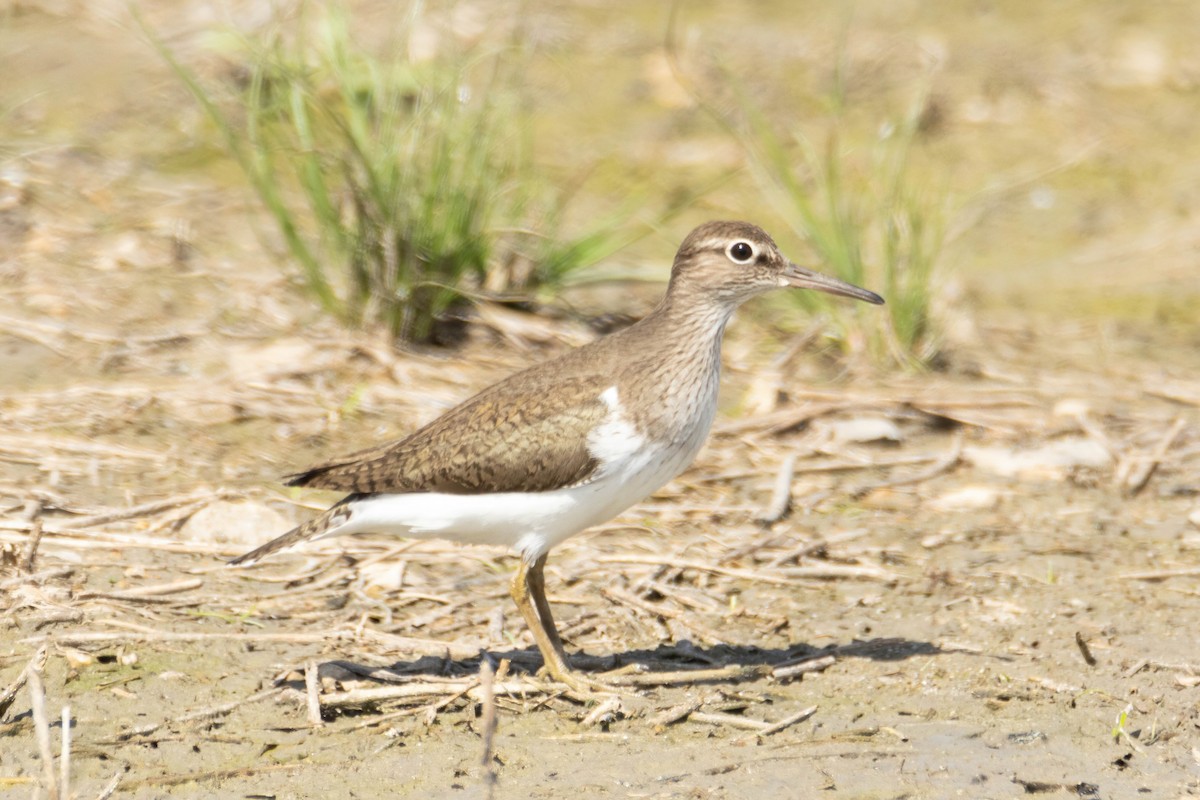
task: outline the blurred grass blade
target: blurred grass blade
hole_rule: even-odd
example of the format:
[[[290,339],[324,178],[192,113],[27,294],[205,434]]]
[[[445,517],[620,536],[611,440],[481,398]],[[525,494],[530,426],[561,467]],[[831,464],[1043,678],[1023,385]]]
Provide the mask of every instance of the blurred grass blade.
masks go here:
[[[575,236],[564,236],[566,192],[547,189],[531,160],[522,102],[521,49],[512,45],[484,53],[448,52],[434,61],[415,63],[408,58],[407,31],[375,52],[356,42],[345,6],[302,6],[300,13],[257,41],[239,37],[236,53],[248,78],[227,98],[206,86],[138,19],[156,49],[195,97],[274,221],[290,254],[299,263],[304,283],[323,308],[356,325],[385,324],[400,341],[432,340],[438,319],[482,292],[503,296],[544,296],[557,290],[570,276],[642,234],[629,224],[638,209],[631,204],[610,215],[593,215]],[[537,219],[536,246],[529,253],[509,233]],[[520,259],[534,259],[534,268],[511,270],[506,266]]]

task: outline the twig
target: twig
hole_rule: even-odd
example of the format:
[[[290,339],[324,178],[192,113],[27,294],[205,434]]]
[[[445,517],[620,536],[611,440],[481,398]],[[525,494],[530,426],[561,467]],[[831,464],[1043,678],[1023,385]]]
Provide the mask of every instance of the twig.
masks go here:
[[[792,579],[805,579],[838,580],[845,579],[872,580],[888,583],[895,583],[901,581],[901,576],[897,574],[881,568],[865,565],[820,564],[822,565],[804,565],[779,569],[780,573]]]
[[[176,542],[160,536],[145,536],[129,533],[79,532],[58,526],[44,525],[44,535],[58,537],[64,540],[56,543],[79,549],[111,549],[114,545],[124,547],[141,547],[167,552],[213,555],[234,555],[240,552],[239,546],[224,543]],[[0,531],[19,532],[21,536],[0,536],[0,542],[7,541],[24,542],[26,533],[32,529],[33,523],[19,520],[0,519]]]
[[[661,605],[648,602],[615,587],[606,587],[601,589],[601,595],[612,601],[644,612],[653,616],[656,621],[659,617],[671,620],[687,629],[690,635],[710,644],[716,645],[725,644],[727,640],[719,634],[690,619],[688,615],[681,612]]]
[[[41,519],[34,519],[31,524],[28,541],[19,566],[19,571],[27,575],[33,571],[37,553],[43,534],[43,523]]]
[[[590,711],[580,722],[582,727],[591,727],[597,725],[606,726],[616,719],[624,710],[620,697],[610,697]]]
[[[755,582],[786,586],[794,585],[796,578],[823,579],[852,579],[875,580],[891,583],[898,582],[902,576],[877,567],[854,565],[815,565],[792,567],[779,570],[780,574],[717,566],[711,563],[673,558],[669,556],[654,556],[638,554],[621,554],[610,556],[600,556],[596,560],[603,563],[629,563],[672,567],[680,569],[691,569]]]
[[[161,596],[179,593],[198,588],[204,584],[202,579],[196,578],[192,579],[185,579],[164,584],[159,584],[112,592],[84,592],[77,595],[78,599],[90,599],[97,598],[132,601],[139,600],[157,599]]]
[[[762,732],[772,726],[768,723],[732,714],[717,712],[705,712],[695,711],[688,716],[689,721],[736,728],[758,732]]]
[[[37,743],[42,762],[44,779],[49,799],[56,800],[60,797],[57,777],[55,772],[49,725],[45,704],[45,691],[41,676],[40,668],[34,667],[28,670],[28,686]]]
[[[88,331],[76,326],[0,315],[0,324],[6,332],[23,332],[27,335],[31,331],[37,331],[46,334],[66,338],[70,337],[97,344],[149,344],[168,343],[205,335],[203,330],[172,332],[134,336],[122,336],[94,331]]]
[[[1096,666],[1096,656],[1092,656],[1092,649],[1087,647],[1087,640],[1081,632],[1075,630],[1075,646],[1078,646],[1080,654],[1084,657],[1084,661],[1088,667],[1092,667]]]
[[[1131,666],[1123,673],[1123,677],[1129,679],[1145,668],[1151,663],[1149,659],[1145,658],[1140,659]]]
[[[0,330],[8,335],[41,345],[63,358],[70,358],[70,353],[64,348],[51,336],[34,329],[23,321],[11,318],[0,317]]]
[[[656,731],[680,721],[699,709],[704,703],[700,700],[692,700],[666,709],[648,720],[649,725]]]
[[[964,443],[964,437],[961,432],[954,439],[950,449],[945,455],[926,468],[909,475],[865,485],[851,491],[850,496],[855,499],[859,499],[876,490],[912,485],[926,481],[952,469],[960,462]]]
[[[55,642],[63,644],[117,641],[135,642],[194,641],[276,642],[309,644],[336,641],[358,641],[407,651],[419,655],[431,655],[456,659],[471,658],[479,654],[479,646],[401,636],[368,630],[357,633],[345,629],[322,633],[240,633],[161,631],[115,619],[96,620],[96,625],[107,625],[123,629],[119,631],[88,631],[60,633],[55,636]],[[46,640],[45,635],[21,639],[23,643],[39,643]]]
[[[717,436],[736,436],[753,432],[765,432],[771,434],[782,434],[800,427],[818,417],[845,410],[852,410],[862,405],[861,401],[837,401],[836,397],[834,402],[807,404],[797,408],[787,408],[765,414],[754,415],[745,419],[726,422],[717,426],[714,432]]]
[[[939,456],[930,454],[920,454],[883,460],[873,460],[869,458],[850,460],[843,458],[829,458],[802,462],[798,461],[794,467],[794,474],[826,473],[888,468],[924,464],[938,460]],[[689,479],[694,483],[722,483],[745,478],[757,477],[761,474],[761,470],[725,471],[709,475],[700,475]]]
[[[462,698],[478,686],[478,678],[476,680],[463,686],[457,691],[433,703],[421,706],[407,708],[371,717],[351,727],[350,730],[359,730],[370,727],[375,727],[390,720],[407,716],[432,715]]]
[[[353,689],[324,695],[323,704],[325,708],[371,705],[387,702],[446,695],[450,691],[464,693],[472,700],[480,702],[482,698],[482,689],[474,677],[456,683],[420,681],[402,685]],[[494,681],[491,690],[495,696],[521,695],[548,691],[548,687],[535,681],[517,679],[502,681]]]
[[[497,726],[497,710],[495,696],[495,675],[490,659],[486,656],[481,659],[479,678],[480,701],[482,708],[482,747],[481,763],[484,773],[485,794],[488,800],[493,800],[498,777],[494,762],[494,739]]]
[[[608,586],[600,588],[600,594],[611,601],[638,609],[652,615],[668,618],[676,618],[682,615],[679,611],[651,603],[614,586]]]
[[[338,667],[356,675],[376,682],[397,684],[411,682],[413,678],[411,674],[398,672],[389,667],[374,667],[344,660],[335,660],[326,663],[330,666]]]
[[[856,641],[849,644],[808,653],[788,659],[775,665],[774,670],[777,674],[779,670],[795,665],[822,660],[828,657],[837,657],[884,651],[890,648],[911,645],[912,643],[904,639],[892,637],[865,641]],[[964,652],[975,652],[975,650],[968,648],[964,648]]]
[[[1185,421],[1184,417],[1177,417],[1169,429],[1161,438],[1148,456],[1131,462],[1124,475],[1123,484],[1126,492],[1131,495],[1136,495],[1145,487],[1179,434],[1185,426]]]
[[[0,581],[0,592],[12,587],[24,584],[40,585],[48,581],[71,576],[75,571],[76,567],[60,567]]]
[[[691,569],[756,582],[768,583],[776,585],[793,585],[792,580],[765,573],[742,569],[723,567],[704,562],[678,559],[668,556],[654,556],[638,554],[619,554],[608,556],[600,556],[595,560],[601,563],[624,563],[684,569]]]
[[[818,706],[813,705],[762,729],[756,731],[744,740],[751,740],[772,735],[810,718],[816,713]]]
[[[31,671],[42,669],[46,663],[47,653],[47,644],[42,644],[37,650],[17,677],[0,695],[0,720],[2,720],[6,712],[15,700],[17,694],[28,680]]]
[[[319,693],[320,686],[318,665],[315,660],[310,660],[307,664],[305,670],[305,680],[308,723],[315,728],[323,727],[323,723]]]
[[[195,711],[177,717],[170,721],[179,724],[184,724],[204,720],[214,720],[230,713],[238,708],[279,694],[280,690],[274,687],[270,687],[246,698]],[[162,727],[164,723],[154,723],[149,725],[123,732],[116,737],[114,742],[123,742],[135,737],[148,735]]]
[[[198,784],[213,783],[217,784],[234,779],[266,773],[284,772],[300,770],[309,767],[308,762],[298,763],[267,764],[254,766],[224,769],[208,770],[190,773],[171,772],[165,775],[156,775],[134,780],[127,784],[126,788],[130,791],[149,786],[176,786],[189,783]]]
[[[22,503],[22,507],[21,518],[28,522],[32,522],[40,516],[46,505],[46,501],[43,497],[35,495]]]
[[[61,731],[60,780],[62,797],[70,800],[71,796],[70,787],[70,756],[71,734],[71,714],[69,704],[62,707],[61,724]]]
[[[815,473],[852,471],[864,469],[873,469],[922,464],[937,460],[938,456],[923,454],[919,454],[878,461],[865,459],[860,461],[848,461],[840,459],[831,459],[796,465],[795,472],[800,473]]]
[[[481,649],[480,644],[466,644],[410,637],[370,630],[364,630],[359,633],[340,632],[337,638],[363,641],[381,647],[412,653],[418,655],[431,655],[456,660],[470,659],[478,656]],[[325,636],[326,641],[331,637]]]
[[[122,778],[123,772],[117,772],[103,788],[96,798],[96,800],[108,800],[115,792]]]
[[[771,497],[759,519],[760,524],[768,527],[786,517],[790,511],[792,496],[792,487],[798,455],[794,452],[788,454],[783,461],[776,476]]]
[[[104,456],[122,459],[142,459],[163,463],[168,457],[165,451],[119,445],[112,445],[90,439],[74,439],[63,436],[22,436],[0,434],[0,452],[25,454],[36,453],[42,458],[47,453],[64,453],[77,456]]]
[[[1120,575],[1120,578],[1128,580],[1138,580],[1157,581],[1175,577],[1189,577],[1200,576],[1200,567],[1188,567],[1186,568],[1155,570],[1127,573]]]
[[[775,667],[772,671],[772,676],[777,680],[787,680],[806,673],[822,671],[836,664],[837,658],[831,655],[821,657],[791,665]]]
[[[128,519],[149,516],[165,511],[188,505],[205,504],[221,500],[244,497],[244,493],[224,490],[215,492],[210,491],[198,492],[168,498],[156,501],[144,503],[124,509],[102,513],[66,521],[59,528],[66,530],[90,527]]]
[[[1162,386],[1150,387],[1143,389],[1147,394],[1185,404],[1200,406],[1200,384],[1188,384],[1180,382],[1175,382]]]
[[[1079,631],[1076,631],[1074,636],[1075,642],[1085,662],[1089,666],[1096,666],[1097,661],[1091,652],[1087,642]]]
[[[761,665],[732,665],[721,668],[616,674],[609,673],[598,676],[605,682],[617,685],[652,686],[701,683],[699,682],[750,680],[762,677],[768,672],[768,667]]]
[[[1081,411],[1073,416],[1075,420],[1085,434],[1105,450],[1114,463],[1118,462],[1120,457],[1119,449],[1096,421],[1091,416],[1087,411]]]
[[[134,630],[109,632],[99,631],[68,632],[54,636],[54,642],[61,644],[73,644],[116,641],[129,642],[174,642],[207,641],[269,642],[299,643],[304,644],[328,642],[332,639],[350,638],[335,634],[277,633],[246,633],[182,632],[147,630],[135,630],[140,627],[128,623],[121,625],[119,620],[105,620],[99,622],[133,629]],[[47,640],[45,635],[21,639],[23,643],[41,642]]]

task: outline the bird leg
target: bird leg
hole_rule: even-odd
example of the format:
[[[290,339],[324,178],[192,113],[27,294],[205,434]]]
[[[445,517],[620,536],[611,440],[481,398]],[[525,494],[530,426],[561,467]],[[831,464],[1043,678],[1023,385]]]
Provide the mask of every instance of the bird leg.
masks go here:
[[[532,562],[522,558],[519,568],[513,577],[510,589],[513,599],[531,631],[544,660],[544,665],[551,677],[566,682],[566,677],[572,673],[560,636],[557,631],[545,594],[543,568],[547,557],[543,555]]]
[[[547,556],[542,554],[531,566],[526,573],[526,582],[535,607],[544,627],[550,644],[559,659],[569,666],[569,661],[545,594],[544,567]]]
[[[584,677],[571,668],[560,636],[556,628],[546,596],[543,569],[547,558],[544,554],[531,562],[523,558],[510,586],[511,595],[525,620],[543,657],[545,668],[550,677],[581,693],[588,693],[596,689],[611,691],[611,687]]]

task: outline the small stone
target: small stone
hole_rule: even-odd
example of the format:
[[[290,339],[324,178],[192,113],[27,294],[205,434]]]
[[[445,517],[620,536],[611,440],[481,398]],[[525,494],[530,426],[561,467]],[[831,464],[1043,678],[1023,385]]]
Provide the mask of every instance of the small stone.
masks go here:
[[[965,537],[961,531],[956,529],[947,529],[923,537],[920,542],[921,546],[928,549],[934,549],[950,543],[958,543],[964,540]]]
[[[1057,402],[1053,409],[1053,416],[1060,417],[1075,418],[1085,416],[1091,411],[1091,407],[1085,400],[1077,398],[1066,398]]]
[[[920,501],[916,494],[911,491],[905,492],[889,488],[880,488],[872,491],[860,500],[862,507],[883,510],[891,510],[900,511],[913,509],[917,507]]]
[[[1159,38],[1148,33],[1132,33],[1117,41],[1115,52],[1109,60],[1106,69],[1101,70],[1099,77],[1101,83],[1112,88],[1153,88],[1162,85],[1170,73],[1171,60],[1165,43]]]
[[[71,648],[61,648],[60,646],[59,651],[71,668],[78,670],[96,663],[93,655],[84,651]]]
[[[397,591],[404,587],[405,575],[405,562],[400,561],[396,562],[377,562],[366,565],[360,569],[360,573],[370,596],[376,596],[382,592]]]
[[[981,485],[974,485],[961,488],[942,495],[932,500],[929,504],[929,508],[936,511],[953,511],[990,510],[996,508],[1000,501],[1001,491],[994,487]]]
[[[233,346],[228,351],[227,362],[230,373],[238,375],[243,382],[248,382],[278,378],[313,367],[317,351],[309,341],[296,337],[278,339],[264,346],[256,344],[241,347]]]
[[[1023,449],[994,446],[965,448],[963,454],[964,459],[975,466],[1001,476],[1033,480],[1063,480],[1072,469],[1083,468],[1101,469],[1111,465],[1110,453],[1099,443],[1087,437],[1064,437],[1050,442],[1037,448]]]
[[[903,439],[899,427],[890,419],[883,417],[860,417],[852,419],[831,421],[825,425],[833,442],[840,444],[846,443],[899,442]]]
[[[217,501],[205,507],[190,517],[181,530],[181,537],[190,540],[247,545],[262,543],[287,531],[291,526],[277,511],[261,503],[250,501],[237,502]]]
[[[101,271],[110,272],[130,267],[141,268],[158,265],[161,261],[139,234],[132,231],[126,231],[98,244],[96,249],[97,254],[92,266]]]

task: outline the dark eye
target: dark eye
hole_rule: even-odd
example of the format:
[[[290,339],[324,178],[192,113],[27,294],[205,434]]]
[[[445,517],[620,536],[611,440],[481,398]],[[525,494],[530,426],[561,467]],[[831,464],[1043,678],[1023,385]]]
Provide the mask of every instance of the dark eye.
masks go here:
[[[737,263],[747,263],[754,257],[754,248],[748,242],[742,241],[737,241],[730,246],[727,252],[730,258]]]

